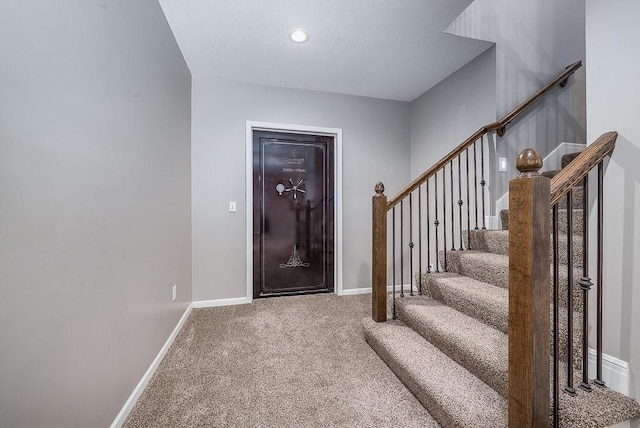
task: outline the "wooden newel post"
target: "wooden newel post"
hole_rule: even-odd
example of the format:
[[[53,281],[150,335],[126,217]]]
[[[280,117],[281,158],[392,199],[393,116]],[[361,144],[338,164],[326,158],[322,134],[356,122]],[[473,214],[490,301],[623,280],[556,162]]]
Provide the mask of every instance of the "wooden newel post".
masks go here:
[[[372,317],[375,322],[383,322],[387,320],[387,198],[384,194],[384,183],[378,182],[375,187],[376,194],[372,197],[372,286]]]
[[[518,157],[516,166],[521,175],[509,182],[509,311],[508,332],[509,352],[508,409],[509,427],[549,427],[550,403],[550,233],[550,179],[538,174],[543,162],[540,156],[534,149],[525,149]]]

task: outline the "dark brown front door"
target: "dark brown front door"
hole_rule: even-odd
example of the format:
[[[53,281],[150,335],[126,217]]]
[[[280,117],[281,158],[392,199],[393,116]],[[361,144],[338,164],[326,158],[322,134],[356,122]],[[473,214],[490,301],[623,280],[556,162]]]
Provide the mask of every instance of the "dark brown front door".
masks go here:
[[[334,137],[322,136],[253,131],[253,221],[254,245],[253,256],[254,298],[281,295],[317,292],[332,292],[334,288],[333,259],[334,176],[333,157]]]

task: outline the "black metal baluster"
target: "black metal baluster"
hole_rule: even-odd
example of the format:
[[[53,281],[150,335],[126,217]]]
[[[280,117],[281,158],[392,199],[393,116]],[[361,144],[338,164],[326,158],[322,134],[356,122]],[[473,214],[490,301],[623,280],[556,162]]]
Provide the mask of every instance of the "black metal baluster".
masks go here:
[[[413,250],[414,246],[413,239],[413,220],[412,197],[412,191],[409,195],[409,216],[410,214],[409,223],[409,238],[410,260],[410,296],[414,296],[413,287],[413,278],[414,274],[413,267]]]
[[[403,226],[404,222],[403,207],[404,199],[400,201],[400,272],[400,297],[404,297],[404,255],[404,246],[403,241],[404,243]]]
[[[598,163],[598,204],[597,255],[597,307],[596,334],[597,338],[596,355],[596,378],[593,382],[600,387],[605,387],[605,383],[602,378],[602,344],[603,289],[603,201],[603,162]]]
[[[438,227],[440,223],[438,219],[438,193],[437,172],[434,176],[434,182],[435,194],[434,198],[435,208],[435,218],[434,222],[435,230],[435,258],[436,256],[435,265],[436,269],[435,272],[440,272],[439,267],[439,256],[438,233]]]
[[[396,219],[395,221],[396,206],[393,206],[392,211],[392,261],[392,292],[393,296],[392,303],[392,311],[393,319],[397,319],[396,308]]]
[[[422,293],[422,234],[422,228],[421,223],[422,225],[421,206],[422,208],[421,199],[421,184],[418,188],[418,249],[418,261],[419,279],[418,294],[421,295]]]
[[[478,227],[478,209],[477,182],[477,154],[476,150],[477,140],[473,145],[474,167],[474,196],[475,218],[475,228],[477,231]]]
[[[466,182],[467,204],[467,249],[471,250],[470,239],[471,241],[470,212],[470,202],[471,204],[470,196],[470,192],[469,169],[469,151],[467,147],[466,151],[466,178],[467,184]]]
[[[443,271],[447,272],[447,226],[446,221],[447,217],[446,208],[446,166],[442,168],[442,183],[443,187],[442,191],[443,197],[443,231]]]
[[[558,234],[559,236],[558,225],[558,203],[553,206],[552,212],[553,232],[553,304],[553,333],[553,386],[553,425],[557,428],[559,425],[559,419],[558,415],[559,407],[559,317],[559,262],[558,258],[559,252]]]
[[[429,179],[426,182],[426,207],[427,215],[426,221],[427,227],[427,272],[430,273],[432,272],[431,266],[430,247],[430,210],[429,187]]]
[[[572,211],[573,207],[572,200],[572,189],[567,194],[567,283],[567,342],[566,346],[567,354],[567,384],[563,390],[572,396],[576,395],[573,385],[573,244],[573,220]]]
[[[451,215],[451,251],[455,251],[455,234],[454,203],[454,191],[453,168],[453,159],[450,162],[450,193]]]
[[[589,246],[588,219],[588,174],[583,181],[583,275],[579,283],[583,293],[583,313],[582,336],[582,365],[583,373],[582,380],[580,387],[587,392],[591,392],[592,390],[589,380],[588,349],[589,309],[589,303],[588,294],[592,286],[592,282],[589,276],[588,260]]]
[[[486,219],[485,210],[485,186],[486,184],[484,172],[484,135],[481,139],[481,188],[482,196],[481,194],[482,200],[482,229],[486,229],[486,225],[485,223]]]
[[[459,209],[459,250],[463,250],[463,237],[462,220],[463,222],[462,207],[463,203],[462,196],[462,191],[461,168],[461,155],[458,155],[457,160],[458,158],[458,184],[459,184],[458,188],[459,192],[458,193],[459,197],[458,201]]]

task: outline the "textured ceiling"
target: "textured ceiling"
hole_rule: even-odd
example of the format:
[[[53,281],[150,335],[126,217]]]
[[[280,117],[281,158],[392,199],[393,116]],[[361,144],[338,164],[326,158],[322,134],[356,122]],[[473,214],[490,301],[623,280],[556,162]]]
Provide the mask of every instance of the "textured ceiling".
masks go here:
[[[490,43],[446,34],[441,31],[470,4],[471,0],[159,0],[192,74],[198,76],[268,85],[405,101],[411,101],[490,47]],[[305,28],[311,36],[307,44],[295,45],[287,39],[292,28]]]

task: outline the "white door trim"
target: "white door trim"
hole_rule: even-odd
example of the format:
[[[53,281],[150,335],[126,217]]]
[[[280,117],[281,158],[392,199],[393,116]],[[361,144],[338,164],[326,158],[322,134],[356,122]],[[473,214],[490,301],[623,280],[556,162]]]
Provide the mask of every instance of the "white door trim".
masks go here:
[[[245,212],[246,228],[246,299],[251,303],[253,299],[253,175],[253,131],[258,130],[274,131],[278,132],[304,134],[325,135],[334,137],[334,171],[335,175],[334,186],[334,289],[336,294],[343,295],[343,261],[342,196],[342,129],[322,127],[251,121],[246,121],[246,143],[245,148],[246,168],[246,208]]]

